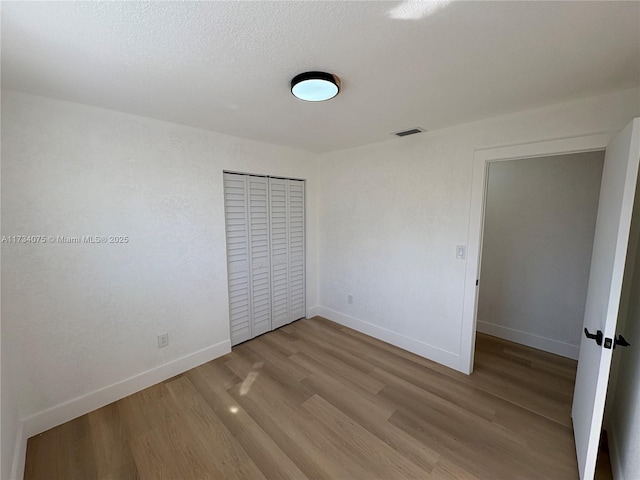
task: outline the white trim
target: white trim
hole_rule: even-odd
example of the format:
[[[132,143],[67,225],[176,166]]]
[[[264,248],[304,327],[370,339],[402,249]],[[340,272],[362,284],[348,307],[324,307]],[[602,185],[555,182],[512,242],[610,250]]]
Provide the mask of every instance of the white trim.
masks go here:
[[[225,340],[123,380],[67,401],[22,419],[17,440],[12,473],[17,478],[22,478],[24,474],[24,465],[27,439],[52,428],[128,396],[226,354],[232,350],[230,340]]]
[[[575,153],[604,150],[616,132],[606,132],[583,136],[564,138],[528,143],[477,149],[473,158],[492,161],[504,161],[522,158],[527,158]]]
[[[473,371],[477,307],[477,296],[478,288],[475,281],[480,278],[480,267],[486,186],[489,163],[499,161],[592,151],[605,150],[614,133],[599,133],[592,135],[559,139],[523,144],[476,150],[474,154],[474,161],[467,245],[467,257],[463,303],[463,313],[460,340],[460,371],[469,374]]]
[[[319,315],[319,313],[318,312],[320,308],[317,304],[316,306],[310,307],[307,310],[307,314],[306,318],[312,318]]]
[[[624,473],[623,465],[620,458],[617,437],[614,430],[610,427],[607,431],[607,435],[609,450],[610,461],[612,472],[612,476],[614,480],[625,480]]]
[[[456,370],[460,370],[460,361],[459,356],[451,352],[446,351],[434,346],[415,339],[359,319],[330,309],[325,307],[319,306],[317,309],[317,314],[330,320],[385,342]]]
[[[541,350],[558,355],[576,360],[578,359],[579,349],[579,345],[571,344],[544,337],[527,332],[477,320],[477,331],[483,333],[508,340],[517,343]]]
[[[23,479],[25,466],[26,456],[27,438],[24,434],[24,426],[22,421],[20,421],[16,435],[16,440],[9,480],[14,480]]]

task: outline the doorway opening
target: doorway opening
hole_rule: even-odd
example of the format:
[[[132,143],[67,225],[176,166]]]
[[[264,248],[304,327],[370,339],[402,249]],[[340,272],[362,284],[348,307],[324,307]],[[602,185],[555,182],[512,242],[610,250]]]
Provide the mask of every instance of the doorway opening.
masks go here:
[[[570,138],[533,144],[517,145],[477,151],[475,155],[469,230],[469,252],[465,290],[461,352],[461,367],[468,373],[473,372],[476,335],[476,323],[485,215],[485,197],[490,166],[494,162],[536,157],[606,150],[597,214],[584,316],[583,330],[585,335],[581,335],[571,414],[578,468],[581,478],[593,478],[595,471],[597,455],[614,345],[623,343],[617,337],[616,326],[624,303],[623,281],[626,271],[625,264],[630,251],[638,245],[632,241],[632,221],[640,160],[640,118],[636,118],[622,130],[614,134],[604,134]]]
[[[592,151],[559,155],[490,162],[486,187],[481,262],[482,279],[478,291],[477,331],[558,355],[577,360],[583,323],[605,151]]]
[[[475,370],[499,369],[507,387],[503,387],[504,398],[517,398],[522,407],[547,419],[555,426],[558,448],[570,451],[573,447],[571,411],[591,261],[604,159],[604,150],[488,162],[480,259],[481,281],[478,289]],[[607,478],[608,466],[599,462],[599,478]]]
[[[489,170],[491,164],[513,160],[542,158],[576,153],[599,152],[605,151],[612,137],[611,133],[604,133],[595,135],[554,140],[549,141],[484,149],[475,151],[474,160],[473,177],[469,229],[463,308],[462,330],[460,354],[460,370],[469,374],[473,372],[475,346],[477,305],[479,286],[481,276],[480,261],[482,249],[482,241],[486,190]]]

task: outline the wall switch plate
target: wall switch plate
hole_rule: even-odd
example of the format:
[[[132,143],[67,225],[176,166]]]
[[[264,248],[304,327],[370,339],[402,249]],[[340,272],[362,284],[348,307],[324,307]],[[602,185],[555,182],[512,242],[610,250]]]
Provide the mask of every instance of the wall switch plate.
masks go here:
[[[348,294],[347,297],[347,303],[349,304],[353,304],[353,296],[350,294]]]
[[[466,255],[466,246],[464,245],[457,245],[456,248],[456,258],[459,259],[465,259]]]
[[[157,335],[158,347],[160,348],[165,347],[167,346],[169,342],[168,337],[168,333],[165,333]]]

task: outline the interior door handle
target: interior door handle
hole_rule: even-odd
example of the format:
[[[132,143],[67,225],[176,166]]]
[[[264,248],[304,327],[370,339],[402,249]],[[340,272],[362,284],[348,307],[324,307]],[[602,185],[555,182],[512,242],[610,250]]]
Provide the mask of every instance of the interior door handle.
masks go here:
[[[630,346],[630,343],[626,341],[626,340],[622,335],[618,335],[618,337],[614,339],[614,349],[616,345],[621,345],[619,346],[625,347]]]
[[[592,339],[596,341],[597,345],[601,346],[602,344],[603,337],[603,333],[601,330],[597,330],[596,334],[590,334],[588,330],[585,326],[584,331],[585,334],[588,339]]]

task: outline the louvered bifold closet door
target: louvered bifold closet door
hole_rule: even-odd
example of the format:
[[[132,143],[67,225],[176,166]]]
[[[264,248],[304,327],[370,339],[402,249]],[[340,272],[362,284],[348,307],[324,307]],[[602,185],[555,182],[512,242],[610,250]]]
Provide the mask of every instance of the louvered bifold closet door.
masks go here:
[[[269,183],[270,213],[271,266],[272,308],[272,328],[277,328],[290,322],[289,311],[289,280],[288,251],[288,221],[287,180],[270,178]]]
[[[248,176],[250,252],[251,288],[252,337],[258,336],[271,330],[271,293],[269,223],[268,179],[264,177]]]
[[[224,173],[224,189],[225,205],[227,250],[231,336],[231,343],[234,345],[252,338],[250,305],[249,242],[247,188],[247,176]]]
[[[304,182],[297,180],[288,180],[289,225],[289,311],[290,322],[305,317],[305,236],[304,213]]]

